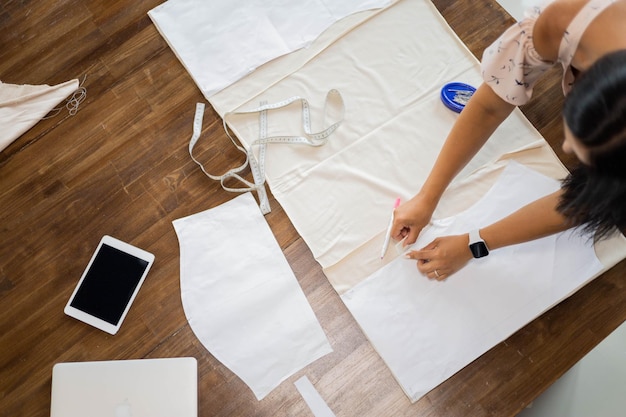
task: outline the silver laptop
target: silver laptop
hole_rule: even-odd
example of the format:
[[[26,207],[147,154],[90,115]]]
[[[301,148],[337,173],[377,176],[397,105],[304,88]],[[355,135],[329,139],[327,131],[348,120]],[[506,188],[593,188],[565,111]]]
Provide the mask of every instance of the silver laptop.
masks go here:
[[[197,397],[197,362],[195,358],[169,358],[165,359],[151,359],[87,362],[57,363],[52,369],[51,417],[197,417],[198,402]]]

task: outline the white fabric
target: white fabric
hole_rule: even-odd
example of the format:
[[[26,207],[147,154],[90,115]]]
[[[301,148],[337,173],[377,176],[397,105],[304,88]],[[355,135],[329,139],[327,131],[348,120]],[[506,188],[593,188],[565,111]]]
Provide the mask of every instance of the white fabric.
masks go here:
[[[21,85],[9,84],[0,82],[0,152],[16,139],[33,126],[60,103],[78,89],[79,81],[75,79],[54,86],[44,85]]]
[[[247,193],[217,207],[173,222],[180,243],[180,274],[182,303],[189,324],[200,341],[212,354],[246,383],[260,400],[285,379],[318,358],[332,351],[329,343],[294,275],[251,194]]]
[[[272,85],[237,111],[256,107],[260,101],[277,102],[293,95],[305,96],[312,104],[312,118],[321,113],[321,104],[328,88],[334,88],[341,92],[345,102],[345,121],[325,146],[315,149],[296,146],[269,145],[265,156],[267,181],[273,193],[311,249],[316,259],[325,268],[335,265],[370,240],[383,239],[389,215],[389,206],[399,195],[404,202],[415,193],[430,171],[445,139],[458,115],[444,106],[440,99],[440,88],[450,81],[460,81],[475,85],[481,82],[478,63],[445,23],[429,0],[405,0],[379,13],[335,42],[300,69]],[[506,153],[531,144],[543,138],[517,110],[504,124],[458,177],[463,178],[474,170]],[[299,132],[300,114],[298,108],[272,113],[268,118],[268,136]],[[230,127],[248,147],[258,136],[258,116],[242,116],[229,121]]]
[[[521,327],[595,277],[604,268],[595,255],[592,242],[574,231],[570,231],[530,242],[493,251],[489,256],[471,262],[444,282],[425,279],[416,269],[415,262],[399,257],[341,297],[402,386],[408,396],[415,401]],[[415,246],[422,247],[438,236],[466,232],[497,220],[524,205],[559,188],[559,183],[511,161],[492,189],[474,206],[455,217],[438,220],[420,236]]]
[[[151,10],[148,14],[162,35],[167,41],[207,99],[211,96],[270,60],[308,45],[333,23],[349,14],[386,5],[390,0],[343,0],[339,2],[330,0],[292,0],[288,1],[270,0],[170,0]]]

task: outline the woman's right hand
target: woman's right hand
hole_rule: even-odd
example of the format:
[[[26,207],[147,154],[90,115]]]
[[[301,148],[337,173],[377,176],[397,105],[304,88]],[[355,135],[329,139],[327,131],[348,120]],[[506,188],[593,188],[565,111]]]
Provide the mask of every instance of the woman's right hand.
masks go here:
[[[404,239],[403,247],[415,243],[423,227],[429,223],[437,203],[429,201],[421,194],[417,194],[413,198],[402,204],[394,211],[394,219],[391,231],[391,237],[397,241]]]
[[[391,237],[396,240],[405,239],[404,246],[414,244],[421,231],[429,222],[442,194],[456,175],[460,172],[481,148],[494,131],[513,110],[515,106],[502,100],[487,84],[483,83],[474,93],[453,126],[428,177],[421,187],[420,192],[411,199],[403,204],[394,211],[394,220],[391,232]]]

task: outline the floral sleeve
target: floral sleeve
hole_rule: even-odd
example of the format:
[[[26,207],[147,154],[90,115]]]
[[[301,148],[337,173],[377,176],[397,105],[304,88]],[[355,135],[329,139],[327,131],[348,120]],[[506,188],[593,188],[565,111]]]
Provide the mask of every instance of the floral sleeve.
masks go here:
[[[541,12],[540,8],[535,8],[525,19],[515,24],[506,31],[490,46],[484,52],[481,67],[484,82],[492,88],[494,92],[504,100],[515,105],[521,105],[526,103],[530,100],[534,86],[542,74],[555,64],[554,63],[542,60],[535,49],[532,35],[535,22]]]

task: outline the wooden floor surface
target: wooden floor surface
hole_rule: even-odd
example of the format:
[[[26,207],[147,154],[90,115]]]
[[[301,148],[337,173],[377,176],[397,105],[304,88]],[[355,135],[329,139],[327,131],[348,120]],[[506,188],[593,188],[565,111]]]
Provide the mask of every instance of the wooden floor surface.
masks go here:
[[[206,178],[189,157],[187,149],[196,102],[205,100],[146,14],[163,0],[3,0],[0,9],[0,81],[17,84],[55,84],[84,76],[88,94],[75,117],[62,114],[42,121],[0,153],[0,416],[48,416],[52,367],[56,362],[190,356],[199,360],[199,416],[312,416],[292,382],[306,374],[338,417],[399,416],[513,416],[518,412],[626,319],[625,262],[620,264],[501,343],[412,405],[348,312],[277,202],[272,200],[273,211],[266,218],[329,339],[334,350],[284,382],[262,401],[257,401],[245,384],[211,355],[193,335],[183,313],[180,296],[178,242],[171,221],[216,206],[234,197]],[[64,315],[63,309],[96,245],[106,233],[153,252],[157,259],[119,333],[113,337]],[[512,21],[493,0],[432,0],[476,56]],[[554,73],[537,91],[550,98],[524,107],[523,111],[559,153],[562,134],[558,73]],[[203,150],[217,173],[241,159],[224,134],[219,116],[209,107],[206,112],[203,135],[211,145]]]

